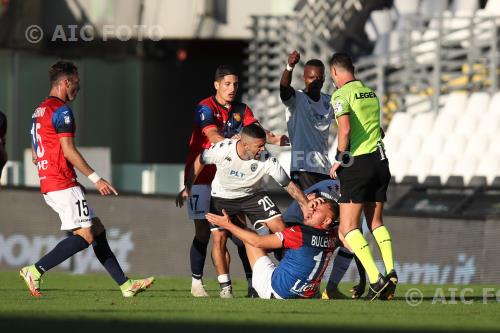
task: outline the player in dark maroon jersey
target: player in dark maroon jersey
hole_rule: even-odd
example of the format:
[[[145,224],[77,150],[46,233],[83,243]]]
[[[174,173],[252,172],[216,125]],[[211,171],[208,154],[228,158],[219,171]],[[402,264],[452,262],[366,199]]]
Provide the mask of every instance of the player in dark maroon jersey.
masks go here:
[[[32,126],[31,130],[33,161],[38,167],[41,191],[46,202],[61,218],[61,230],[72,231],[72,235],[62,240],[52,250],[33,265],[22,268],[20,274],[33,296],[41,296],[40,289],[41,275],[87,247],[91,244],[97,258],[120,287],[124,297],[131,297],[151,286],[154,281],[153,277],[137,280],[130,280],[124,273],[109,246],[104,226],[86,200],[84,191],[76,178],[75,167],[92,181],[101,195],[118,194],[111,184],[102,178],[91,168],[75,146],[74,141],[76,127],[72,109],[66,104],[75,99],[81,86],[77,68],[72,62],[60,61],[50,67],[49,72],[51,86],[49,95],[36,109],[32,117]]]
[[[195,111],[194,129],[189,144],[189,151],[185,169],[185,178],[191,169],[196,158],[203,150],[224,139],[237,136],[243,127],[257,122],[252,111],[246,104],[235,101],[239,82],[237,73],[231,66],[221,65],[216,69],[214,84],[216,94],[201,101]],[[189,218],[195,221],[195,236],[191,245],[190,254],[192,277],[191,293],[196,297],[204,297],[208,296],[203,286],[202,280],[203,270],[210,234],[209,225],[204,216],[210,209],[210,185],[214,177],[216,169],[214,165],[206,165],[192,187],[191,193],[187,194],[184,190],[179,193],[177,204],[181,207],[186,197],[188,201],[187,207]],[[230,286],[229,273],[224,271],[222,262],[226,260],[227,252],[225,244],[228,236],[226,231],[212,230],[213,239],[212,256],[221,286]],[[275,135],[267,130],[267,143],[279,145],[288,145],[288,138],[284,135]],[[243,262],[250,287],[251,271],[243,244],[238,241],[238,251]],[[222,292],[220,297],[225,297]],[[229,292],[224,295],[229,296]]]

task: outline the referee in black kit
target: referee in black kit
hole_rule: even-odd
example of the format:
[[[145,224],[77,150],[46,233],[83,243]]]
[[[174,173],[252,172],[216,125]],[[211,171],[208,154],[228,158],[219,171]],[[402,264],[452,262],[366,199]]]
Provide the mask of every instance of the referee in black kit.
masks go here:
[[[332,78],[337,89],[332,96],[331,101],[338,127],[338,144],[336,160],[329,174],[335,179],[338,175],[341,186],[341,195],[339,200],[340,210],[340,224],[339,231],[344,237],[346,242],[362,263],[370,281],[370,287],[368,292],[367,299],[392,299],[394,294],[397,282],[397,276],[394,270],[392,240],[388,230],[383,223],[382,212],[391,175],[382,140],[382,131],[380,125],[380,107],[378,98],[373,90],[355,78],[352,60],[349,55],[342,53],[335,53],[330,60],[330,69]],[[386,276],[380,274],[366,240],[360,230],[359,222],[362,210],[366,218],[367,223],[380,249],[386,270]]]

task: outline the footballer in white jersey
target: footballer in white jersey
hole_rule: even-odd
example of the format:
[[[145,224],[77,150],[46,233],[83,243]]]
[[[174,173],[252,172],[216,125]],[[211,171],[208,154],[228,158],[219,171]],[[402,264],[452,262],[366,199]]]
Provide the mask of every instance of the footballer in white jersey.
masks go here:
[[[259,227],[264,224],[273,232],[284,230],[285,225],[281,217],[281,213],[278,207],[263,189],[263,179],[265,175],[269,175],[285,189],[298,203],[303,211],[308,214],[308,200],[300,188],[291,182],[288,176],[277,160],[265,148],[266,133],[258,124],[252,124],[243,128],[240,140],[226,139],[203,151],[194,167],[194,179],[202,164],[215,164],[218,170],[212,183],[212,194],[211,209],[212,213],[221,214],[223,208],[232,218],[244,213],[249,218],[255,228]]]

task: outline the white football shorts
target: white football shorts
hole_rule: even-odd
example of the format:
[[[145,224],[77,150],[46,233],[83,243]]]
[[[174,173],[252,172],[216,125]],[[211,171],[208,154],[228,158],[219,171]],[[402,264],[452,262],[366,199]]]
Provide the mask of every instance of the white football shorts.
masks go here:
[[[191,197],[188,198],[186,204],[188,212],[189,219],[193,220],[198,219],[205,219],[205,215],[210,211],[211,189],[211,185],[193,185],[191,192]]]
[[[267,256],[268,255],[258,258],[253,267],[252,285],[258,294],[260,298],[266,299],[270,299],[273,294],[273,298],[280,299],[282,298],[274,292],[271,285],[272,279],[272,275],[276,267],[269,257]]]
[[[80,186],[77,186],[62,190],[49,192],[43,195],[46,202],[59,216],[61,221],[61,230],[71,230],[81,228],[89,228],[92,224],[92,219],[96,217],[95,212],[88,204],[85,198],[83,191]]]

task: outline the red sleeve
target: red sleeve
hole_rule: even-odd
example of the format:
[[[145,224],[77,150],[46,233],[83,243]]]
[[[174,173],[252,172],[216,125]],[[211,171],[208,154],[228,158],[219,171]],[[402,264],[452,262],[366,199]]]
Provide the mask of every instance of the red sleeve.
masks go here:
[[[218,127],[214,124],[209,124],[211,125],[208,125],[204,127],[201,129],[202,133],[206,136],[206,131],[211,128],[216,128]]]
[[[75,137],[75,134],[73,133],[58,133],[57,136],[58,138],[65,137]]]
[[[247,105],[244,113],[243,126],[247,126],[256,122],[257,122],[257,120],[254,116],[252,111]]]
[[[301,228],[298,226],[294,226],[292,227],[287,228],[282,232],[283,238],[283,247],[286,248],[292,249],[296,249],[300,248],[303,244],[303,240]]]

